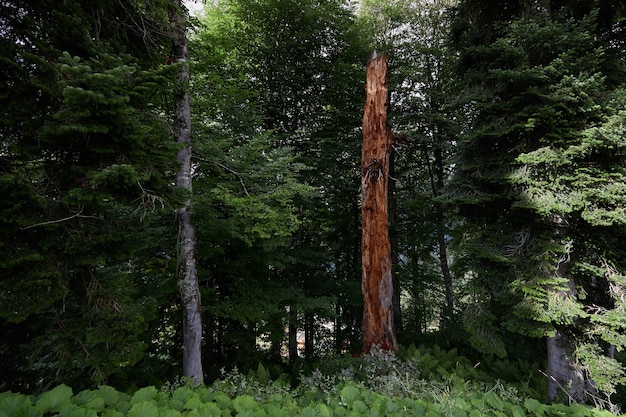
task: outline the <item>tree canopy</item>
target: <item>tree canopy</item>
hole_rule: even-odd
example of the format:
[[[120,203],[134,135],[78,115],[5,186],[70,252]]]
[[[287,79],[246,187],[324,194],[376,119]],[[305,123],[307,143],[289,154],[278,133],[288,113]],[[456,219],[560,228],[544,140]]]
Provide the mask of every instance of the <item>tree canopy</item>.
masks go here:
[[[547,401],[614,401],[624,382],[626,252],[626,129],[626,8],[620,1],[361,0],[219,0],[205,3],[200,14],[190,16],[184,6],[173,0],[28,1],[8,0],[0,2],[0,362],[0,390],[38,392],[60,383],[86,388],[108,383],[122,389],[174,380],[181,373],[188,309],[180,284],[181,248],[189,241],[179,220],[184,213],[194,231],[196,278],[201,299],[201,358],[207,382],[219,377],[224,369],[258,370],[261,363],[273,374],[297,376],[328,355],[360,354],[365,285],[361,287],[361,148],[367,62],[375,51],[388,57],[388,119],[391,136],[386,175],[393,292],[391,309],[398,343],[458,349],[475,361],[503,358],[532,361],[545,376]],[[189,126],[181,126],[181,98],[189,99]]]

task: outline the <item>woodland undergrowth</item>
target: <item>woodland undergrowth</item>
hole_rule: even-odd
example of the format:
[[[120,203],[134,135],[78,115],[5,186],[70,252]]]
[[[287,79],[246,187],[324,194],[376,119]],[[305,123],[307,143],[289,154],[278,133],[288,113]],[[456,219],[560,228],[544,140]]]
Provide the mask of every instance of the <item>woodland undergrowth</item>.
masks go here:
[[[68,386],[62,385],[36,396],[9,392],[0,393],[0,417],[18,416],[37,417],[188,417],[212,416],[217,417],[284,417],[293,416],[316,417],[448,416],[452,417],[505,416],[517,417],[528,416],[612,416],[619,413],[618,409],[607,410],[580,404],[545,404],[540,401],[545,391],[538,364],[500,359],[486,360],[474,363],[453,350],[444,350],[436,347],[404,348],[397,355],[375,349],[370,354],[357,356],[330,356],[319,361],[312,372],[303,373],[295,384],[285,375],[275,377],[261,364],[256,371],[244,374],[236,370],[224,371],[219,379],[206,386],[195,387],[183,379],[167,383],[161,387],[149,386],[127,393],[108,386],[76,393]]]

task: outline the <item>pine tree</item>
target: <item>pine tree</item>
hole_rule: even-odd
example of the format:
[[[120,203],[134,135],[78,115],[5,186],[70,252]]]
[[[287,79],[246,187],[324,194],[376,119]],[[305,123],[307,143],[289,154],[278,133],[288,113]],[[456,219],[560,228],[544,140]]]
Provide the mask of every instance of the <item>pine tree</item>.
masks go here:
[[[594,11],[553,4],[538,11],[521,5],[508,11],[520,16],[507,24],[498,24],[498,18],[466,13],[467,20],[458,19],[457,43],[465,45],[460,63],[465,72],[465,81],[475,90],[473,129],[460,146],[455,186],[450,188],[451,197],[468,221],[463,231],[464,270],[474,276],[473,283],[483,289],[465,314],[467,325],[475,330],[474,342],[485,350],[506,355],[505,341],[500,337],[505,329],[532,336],[547,336],[549,386],[548,397],[552,402],[564,390],[575,401],[584,401],[598,390],[610,394],[624,379],[623,369],[610,357],[600,354],[603,346],[623,346],[619,332],[623,325],[616,312],[621,310],[621,260],[613,256],[617,244],[611,237],[622,234],[619,213],[623,210],[621,194],[614,186],[622,181],[617,173],[624,162],[620,152],[605,153],[602,149],[613,148],[611,137],[619,132],[613,122],[621,117],[614,110],[613,97],[623,96],[616,85],[607,83],[609,70],[614,70],[607,53],[607,37],[601,37]],[[472,2],[463,5],[471,10]]]
[[[160,94],[170,83],[170,74],[159,68],[166,33],[160,17],[168,15],[157,5],[137,10],[125,2],[104,2],[96,9],[88,2],[69,1],[61,3],[8,1],[2,3],[2,60],[0,71],[5,74],[0,121],[2,148],[0,180],[2,191],[0,241],[3,249],[0,264],[2,290],[1,325],[17,338],[4,342],[2,349],[12,351],[2,366],[16,379],[3,381],[11,386],[34,388],[63,381],[80,387],[92,383],[129,381],[129,367],[142,359],[150,337],[146,335],[158,311],[155,296],[142,285],[152,277],[142,260],[153,259],[162,247],[152,234],[169,200],[174,198],[166,174],[175,168],[167,125],[156,116],[164,110]],[[137,21],[152,22],[143,28],[135,25]]]

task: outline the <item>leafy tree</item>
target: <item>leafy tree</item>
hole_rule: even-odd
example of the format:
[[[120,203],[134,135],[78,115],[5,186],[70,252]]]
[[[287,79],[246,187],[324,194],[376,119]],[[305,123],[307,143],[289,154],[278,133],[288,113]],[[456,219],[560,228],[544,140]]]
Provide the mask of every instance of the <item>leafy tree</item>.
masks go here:
[[[335,196],[341,192],[357,215],[358,172],[354,158],[358,158],[358,109],[362,104],[362,74],[357,41],[349,11],[338,2],[263,2],[229,1],[208,8],[206,23],[195,35],[192,52],[197,61],[195,85],[213,85],[210,90],[201,89],[194,99],[199,125],[195,128],[203,145],[198,161],[198,204],[205,208],[207,222],[200,225],[201,241],[212,250],[201,260],[208,273],[206,281],[216,303],[210,307],[215,353],[240,352],[239,341],[254,348],[254,335],[268,336],[269,354],[277,355],[284,340],[286,326],[292,329],[290,352],[295,360],[295,329],[305,327],[307,355],[313,355],[313,335],[322,331],[321,322],[333,318],[332,300],[344,284],[334,280],[334,275],[348,273],[342,261],[333,258],[334,243],[328,236],[346,230],[333,225],[345,221],[346,200],[337,201]],[[345,177],[353,179],[351,192]],[[358,238],[356,231],[351,229],[349,236]]]

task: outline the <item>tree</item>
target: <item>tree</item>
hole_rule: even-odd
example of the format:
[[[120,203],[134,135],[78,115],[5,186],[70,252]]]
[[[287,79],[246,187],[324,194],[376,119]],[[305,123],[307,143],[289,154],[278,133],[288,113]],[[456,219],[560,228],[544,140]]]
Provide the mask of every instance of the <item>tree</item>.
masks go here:
[[[161,93],[171,84],[167,69],[161,67],[167,43],[167,10],[157,3],[138,10],[126,2],[100,2],[97,8],[90,2],[70,1],[52,5],[48,2],[5,1],[0,7],[2,60],[0,67],[3,77],[0,122],[2,142],[0,181],[2,190],[0,240],[3,249],[0,264],[2,304],[0,312],[2,331],[12,336],[0,348],[9,355],[3,355],[2,385],[31,390],[62,382],[80,386],[103,383],[129,384],[133,377],[130,368],[145,359],[151,338],[150,330],[157,317],[157,290],[143,285],[166,274],[148,272],[148,266],[168,242],[153,237],[168,228],[161,220],[174,196],[166,176],[174,167],[167,125],[156,116],[164,110]],[[143,20],[145,27],[135,25]]]
[[[362,194],[362,266],[363,270],[362,283],[364,306],[362,329],[363,351],[368,352],[377,344],[380,349],[396,351],[397,345],[393,317],[393,286],[391,268],[391,250],[388,232],[388,199],[389,157],[392,140],[391,130],[386,122],[386,113],[388,92],[386,85],[387,65],[388,59],[386,53],[379,56],[374,52],[368,65],[366,89],[367,93],[363,119],[363,136],[361,186]]]
[[[535,10],[530,3],[517,3],[505,12],[517,17],[505,25],[499,16],[488,15],[479,2],[463,2],[461,9],[467,13],[457,21],[456,41],[464,46],[460,62],[466,83],[475,87],[475,115],[472,130],[461,143],[455,185],[448,190],[467,220],[463,235],[465,272],[474,276],[473,283],[484,290],[464,314],[469,328],[480,329],[481,337],[473,336],[474,343],[495,353],[506,355],[506,341],[501,337],[506,329],[537,337],[546,336],[548,355],[548,400],[553,401],[564,392],[569,400],[583,401],[595,397],[597,389],[610,395],[616,383],[624,382],[623,370],[611,357],[600,354],[604,345],[622,346],[622,322],[612,313],[621,310],[621,260],[613,256],[617,243],[609,236],[622,235],[619,216],[600,214],[621,212],[622,196],[607,189],[622,181],[617,173],[624,162],[620,152],[609,155],[599,150],[610,146],[613,133],[599,136],[593,132],[604,131],[606,120],[615,120],[613,97],[622,95],[617,83],[606,83],[615,69],[608,51],[612,35],[597,27],[596,12],[591,8],[582,10],[573,4],[550,4],[549,12]]]
[[[196,252],[197,244],[195,227],[192,221],[191,196],[189,196],[177,213],[179,224],[179,277],[183,318],[183,375],[189,378],[197,385],[203,383],[202,357],[201,353],[202,339],[202,321],[201,298],[197,275],[196,258]],[[191,195],[192,191],[191,121],[191,114],[189,89],[189,64],[186,31],[186,19],[183,6],[180,0],[172,0],[174,8],[172,15],[172,20],[175,31],[172,54],[173,61],[180,65],[174,92],[174,117],[173,128],[176,141],[181,146],[177,153],[177,158],[181,165],[180,171],[176,174],[176,185],[182,188]]]
[[[230,359],[240,367],[257,366],[259,360],[272,354],[274,364],[286,338],[285,329],[290,326],[292,330],[291,360],[295,360],[294,329],[303,329],[308,337],[305,356],[312,357],[317,353],[321,342],[330,343],[331,339],[322,324],[333,319],[337,309],[342,316],[337,332],[346,345],[358,349],[358,317],[361,309],[358,289],[359,251],[358,220],[358,130],[362,91],[361,49],[350,12],[340,2],[224,1],[207,8],[206,22],[192,40],[192,56],[197,59],[193,82],[201,87],[210,81],[215,89],[198,88],[192,100],[198,124],[193,126],[196,133],[197,176],[195,196],[201,203],[204,221],[199,222],[199,241],[210,249],[199,256],[207,293],[216,301],[207,307],[211,322],[209,334],[213,335],[213,355],[221,360]],[[255,354],[241,352],[244,342]],[[257,337],[264,340],[262,350],[257,345]],[[350,216],[344,216],[346,207],[351,207]]]

